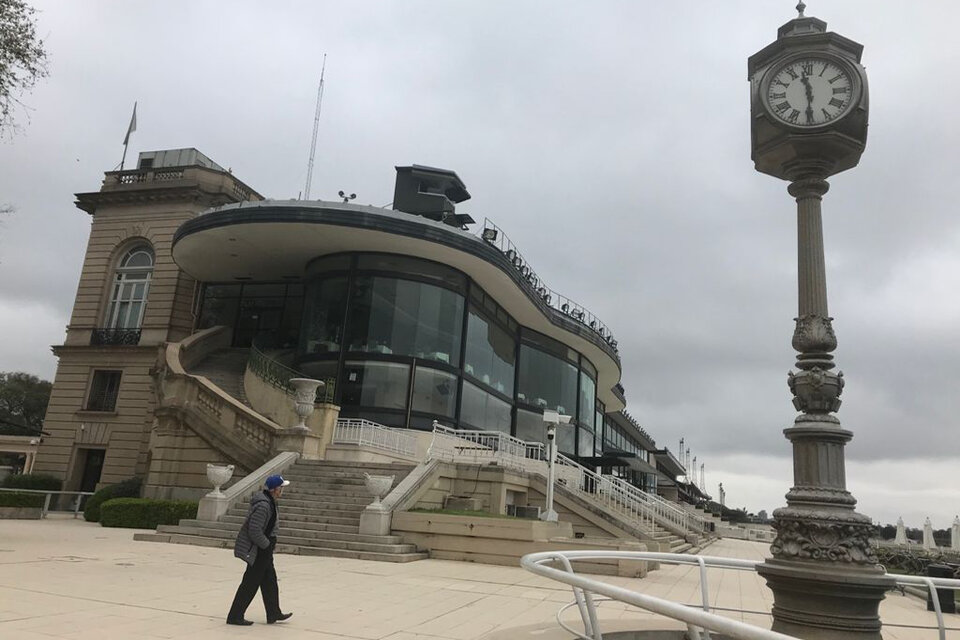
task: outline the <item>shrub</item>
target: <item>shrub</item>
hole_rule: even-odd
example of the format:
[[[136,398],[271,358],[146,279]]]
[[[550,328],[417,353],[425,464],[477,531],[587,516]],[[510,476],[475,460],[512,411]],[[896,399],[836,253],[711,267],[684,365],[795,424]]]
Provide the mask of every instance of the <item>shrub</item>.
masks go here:
[[[136,498],[115,498],[103,503],[100,509],[101,513],[100,521],[101,526],[110,527],[153,529],[162,524],[176,524],[182,519],[196,518],[198,502],[144,499]]]
[[[101,505],[109,500],[117,498],[135,498],[140,496],[142,480],[139,478],[131,478],[121,482],[103,487],[87,499],[84,509],[84,519],[89,522],[99,522],[101,515]]]
[[[17,474],[8,476],[4,479],[1,486],[7,488],[60,491],[62,485],[62,480],[58,477],[46,474]]]
[[[40,494],[15,493],[9,492],[0,492],[0,507],[28,507],[39,508],[43,506],[44,500],[44,495]]]

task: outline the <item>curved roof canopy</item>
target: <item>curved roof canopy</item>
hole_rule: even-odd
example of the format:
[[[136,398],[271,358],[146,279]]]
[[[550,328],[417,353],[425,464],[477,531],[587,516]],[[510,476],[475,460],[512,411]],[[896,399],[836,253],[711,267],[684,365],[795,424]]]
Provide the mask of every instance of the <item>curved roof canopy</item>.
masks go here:
[[[172,253],[175,262],[186,272],[200,281],[265,280],[300,279],[309,261],[320,256],[343,252],[384,252],[420,257],[448,265],[465,273],[487,291],[522,325],[558,340],[585,355],[598,369],[598,397],[609,411],[623,409],[624,403],[612,389],[620,380],[620,362],[616,350],[594,330],[551,307],[499,249],[471,233],[426,218],[392,210],[354,204],[317,201],[266,201],[240,203],[211,210],[181,225],[174,237]]]

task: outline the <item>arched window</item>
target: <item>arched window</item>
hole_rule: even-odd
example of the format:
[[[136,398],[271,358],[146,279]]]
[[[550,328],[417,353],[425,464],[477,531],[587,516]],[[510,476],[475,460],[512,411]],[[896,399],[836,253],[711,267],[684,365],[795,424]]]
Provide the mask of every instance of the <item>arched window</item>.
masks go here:
[[[124,254],[117,267],[115,273],[106,323],[108,329],[136,329],[140,328],[147,299],[154,263],[153,251],[145,245],[138,245]]]

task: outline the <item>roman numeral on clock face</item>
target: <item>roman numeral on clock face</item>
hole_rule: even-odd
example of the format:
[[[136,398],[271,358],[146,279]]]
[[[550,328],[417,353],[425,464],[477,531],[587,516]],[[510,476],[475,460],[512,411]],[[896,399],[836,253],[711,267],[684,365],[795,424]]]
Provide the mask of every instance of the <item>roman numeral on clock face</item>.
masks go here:
[[[774,107],[777,111],[781,113],[785,111],[790,108],[790,103],[786,101],[782,101],[784,102],[779,103]]]
[[[791,112],[787,117],[787,121],[794,123],[796,122],[799,116],[800,112],[800,111],[795,109],[791,111]]]
[[[844,103],[843,101],[836,98],[832,98],[829,103],[830,106],[841,107],[842,107]]]
[[[845,86],[843,87],[837,87],[832,90],[833,94],[844,94],[849,92],[850,88]]]
[[[799,75],[793,68],[794,67],[788,67],[783,70],[788,74],[789,74],[792,79],[796,79],[800,76]]]

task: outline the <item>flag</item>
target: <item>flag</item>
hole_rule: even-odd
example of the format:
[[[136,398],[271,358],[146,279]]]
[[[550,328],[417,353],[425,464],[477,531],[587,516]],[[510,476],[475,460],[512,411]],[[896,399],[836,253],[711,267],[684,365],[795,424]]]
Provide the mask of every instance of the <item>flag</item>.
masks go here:
[[[137,127],[136,110],[137,103],[135,102],[131,120],[126,134],[123,143],[126,146],[128,143],[130,134],[135,131],[136,131]]]

